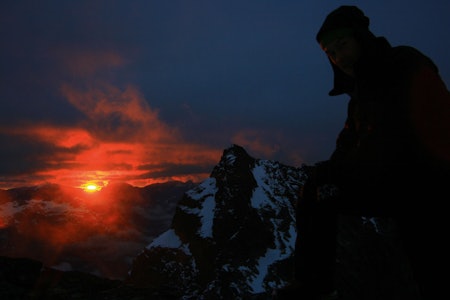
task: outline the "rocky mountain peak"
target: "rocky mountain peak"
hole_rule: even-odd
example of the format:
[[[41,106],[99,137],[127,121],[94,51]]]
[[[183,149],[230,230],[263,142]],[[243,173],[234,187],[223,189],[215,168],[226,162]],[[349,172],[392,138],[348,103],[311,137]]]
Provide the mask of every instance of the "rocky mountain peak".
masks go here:
[[[179,203],[170,229],[152,242],[136,259],[130,274],[129,281],[139,285],[170,284],[183,289],[180,294],[208,298],[221,297],[238,299],[243,296],[265,291],[284,284],[288,280],[295,240],[295,212],[294,208],[303,174],[300,169],[283,165],[273,161],[254,159],[240,146],[234,145],[224,151],[221,159],[209,178],[195,188],[186,193]]]

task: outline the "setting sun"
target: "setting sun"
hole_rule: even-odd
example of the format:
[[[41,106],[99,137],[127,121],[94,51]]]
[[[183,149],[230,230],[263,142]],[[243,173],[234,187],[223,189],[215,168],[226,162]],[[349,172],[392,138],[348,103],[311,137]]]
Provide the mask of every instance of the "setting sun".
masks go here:
[[[96,192],[101,190],[101,187],[93,183],[85,183],[87,184],[83,184],[81,187],[84,191],[92,193],[92,192]]]

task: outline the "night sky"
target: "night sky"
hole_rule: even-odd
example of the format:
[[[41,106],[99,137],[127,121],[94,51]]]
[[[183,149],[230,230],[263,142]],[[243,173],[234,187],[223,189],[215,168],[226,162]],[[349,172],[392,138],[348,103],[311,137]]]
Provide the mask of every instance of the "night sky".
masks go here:
[[[315,40],[315,35],[327,14],[341,4],[358,5],[371,20],[371,31],[378,36],[385,36],[392,45],[409,45],[417,48],[436,63],[446,84],[450,87],[450,0],[363,1],[235,0],[164,0],[83,0],[79,1],[45,0],[1,0],[0,8],[0,189],[47,183],[80,186],[90,181],[102,187],[112,182],[125,182],[137,186],[170,180],[204,180],[220,159],[223,150],[234,144],[241,145],[255,158],[276,160],[289,165],[298,166],[327,159],[333,150],[336,138],[344,123],[348,96],[328,97],[332,82],[332,72],[326,57]]]

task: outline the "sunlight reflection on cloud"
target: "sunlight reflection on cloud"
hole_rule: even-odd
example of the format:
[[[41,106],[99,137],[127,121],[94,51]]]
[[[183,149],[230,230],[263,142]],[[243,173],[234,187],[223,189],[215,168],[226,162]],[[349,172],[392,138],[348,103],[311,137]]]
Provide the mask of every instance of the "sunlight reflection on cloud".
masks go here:
[[[158,112],[150,106],[136,87],[129,85],[122,89],[101,78],[97,78],[90,80],[90,76],[86,76],[86,84],[63,82],[60,91],[63,97],[84,115],[83,119],[71,127],[64,127],[50,124],[40,125],[34,124],[13,129],[9,134],[25,136],[37,144],[42,143],[49,145],[53,152],[39,158],[42,168],[34,173],[42,179],[73,186],[80,186],[91,179],[106,183],[113,181],[121,181],[140,186],[169,180],[202,180],[210,174],[199,170],[195,165],[207,165],[211,167],[220,159],[221,149],[212,149],[205,146],[192,144],[183,139],[178,129],[167,125],[159,119]],[[123,61],[119,56],[107,53],[103,59],[94,59],[102,56],[97,53],[81,59],[77,55],[75,60],[81,63],[75,67],[74,63],[69,64],[70,71],[79,76],[97,74],[96,70],[107,67],[116,67],[121,65]],[[184,168],[181,174],[165,172],[166,166],[174,171],[174,165],[191,167],[191,174]],[[150,169],[142,168],[147,165]]]

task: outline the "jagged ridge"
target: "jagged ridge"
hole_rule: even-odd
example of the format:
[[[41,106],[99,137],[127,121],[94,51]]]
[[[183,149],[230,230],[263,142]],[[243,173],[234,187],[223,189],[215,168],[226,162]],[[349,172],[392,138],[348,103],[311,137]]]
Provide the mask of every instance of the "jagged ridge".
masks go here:
[[[135,261],[129,277],[130,282],[144,286],[159,284],[170,284],[181,289],[180,293],[186,296],[207,298],[211,297],[236,298],[263,292],[285,284],[289,280],[296,235],[294,206],[298,196],[298,190],[304,179],[304,173],[298,168],[287,166],[277,162],[251,158],[241,146],[234,145],[224,151],[220,162],[213,170],[210,177],[197,187],[187,193],[179,203],[170,229],[152,242]]]

